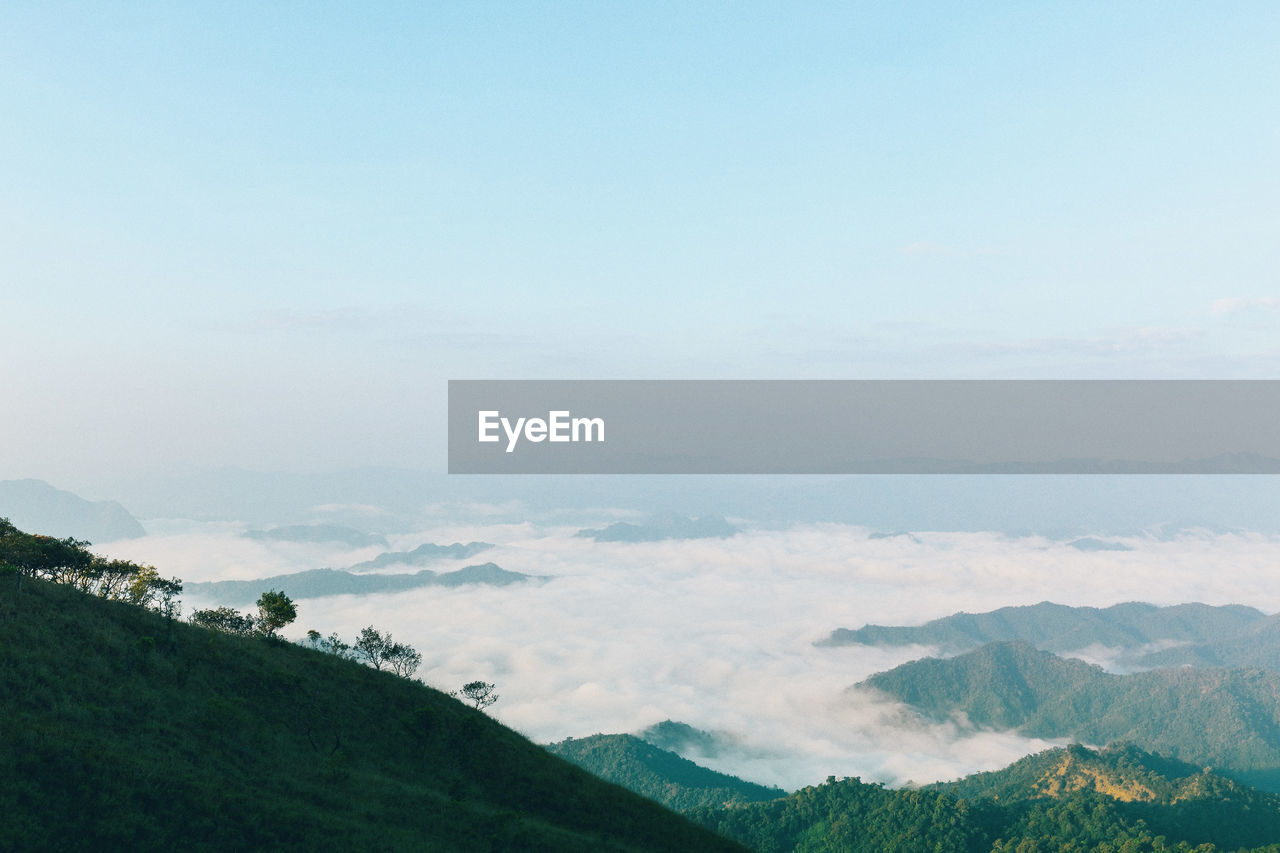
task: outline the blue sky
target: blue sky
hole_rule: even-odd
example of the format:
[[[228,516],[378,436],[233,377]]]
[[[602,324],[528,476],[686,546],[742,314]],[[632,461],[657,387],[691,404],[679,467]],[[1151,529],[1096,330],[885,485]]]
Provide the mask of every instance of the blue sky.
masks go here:
[[[443,469],[444,382],[450,378],[1275,377],[1280,363],[1280,7],[1273,3],[1071,3],[693,4],[7,4],[0,14],[0,319],[0,379],[7,401],[0,427],[0,475],[70,480],[219,465],[307,470],[374,464]]]

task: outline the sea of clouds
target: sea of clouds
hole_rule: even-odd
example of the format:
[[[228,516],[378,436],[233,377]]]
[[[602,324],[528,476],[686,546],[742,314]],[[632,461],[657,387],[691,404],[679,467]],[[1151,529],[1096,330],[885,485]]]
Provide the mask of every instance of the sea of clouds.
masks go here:
[[[489,713],[539,743],[599,733],[635,732],[668,718],[722,734],[729,747],[697,760],[718,770],[790,789],[848,775],[895,784],[941,780],[1000,766],[1053,744],[1004,732],[975,732],[959,723],[926,724],[898,705],[846,689],[871,674],[935,652],[929,648],[816,647],[832,630],[872,624],[917,624],[959,611],[975,612],[1047,600],[1070,605],[1108,606],[1122,601],[1244,603],[1272,613],[1280,609],[1273,568],[1280,562],[1280,537],[1188,531],[1174,536],[1113,538],[1134,550],[1083,552],[1044,537],[952,532],[870,539],[866,527],[814,523],[779,529],[747,529],[732,538],[644,543],[600,543],[574,536],[577,526],[440,522],[411,535],[390,537],[392,550],[408,550],[423,542],[488,541],[498,546],[465,562],[494,561],[505,569],[549,578],[510,586],[429,587],[392,594],[305,599],[289,635],[299,639],[309,628],[350,638],[370,624],[423,652],[419,679],[447,691],[475,678],[495,682],[501,698]],[[344,567],[377,555],[381,548],[350,549],[338,544],[264,542],[240,537],[243,525],[148,520],[150,535],[98,549],[112,555],[147,562],[188,581],[257,578],[320,567]],[[1093,648],[1082,655],[1106,666],[1112,650]],[[430,566],[440,572],[463,565],[448,561]]]

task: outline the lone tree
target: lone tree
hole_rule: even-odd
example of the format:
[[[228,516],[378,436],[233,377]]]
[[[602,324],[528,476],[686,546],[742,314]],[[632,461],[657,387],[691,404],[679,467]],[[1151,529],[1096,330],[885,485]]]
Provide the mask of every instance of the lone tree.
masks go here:
[[[407,678],[411,677],[421,663],[422,655],[412,647],[398,642],[390,645],[385,655],[385,661],[392,671],[397,675]]]
[[[257,603],[259,615],[256,621],[258,629],[267,637],[274,637],[277,631],[293,621],[297,615],[296,607],[290,598],[282,591],[271,590],[262,594]]]
[[[499,698],[495,691],[497,685],[477,680],[465,684],[460,691],[462,697],[472,702],[477,709],[484,709],[495,703]]]
[[[352,648],[356,656],[371,665],[376,670],[380,670],[387,661],[388,653],[393,646],[390,633],[383,635],[371,626],[369,626],[361,630]]]

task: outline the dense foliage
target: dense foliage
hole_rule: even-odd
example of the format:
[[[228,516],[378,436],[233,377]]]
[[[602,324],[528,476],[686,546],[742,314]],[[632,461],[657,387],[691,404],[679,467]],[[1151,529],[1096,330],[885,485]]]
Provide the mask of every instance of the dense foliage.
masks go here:
[[[1280,797],[1253,790],[1225,778],[1124,745],[1100,752],[1078,747],[1053,750],[1023,760],[1006,769],[923,790],[890,790],[855,779],[830,780],[775,802],[725,809],[701,809],[692,813],[697,820],[764,853],[854,853],[858,851],[1012,851],[1031,853],[1058,851],[1097,851],[1101,853],[1151,853],[1155,851],[1222,851],[1246,849],[1280,851]]]
[[[706,808],[689,812],[695,820],[762,853],[836,853],[884,853],[888,851],[988,851],[994,836],[989,829],[999,824],[998,818],[971,807],[969,803],[934,791],[894,791],[856,779],[828,780],[826,784],[806,788],[777,801],[719,809]],[[987,811],[999,813],[993,805]]]
[[[154,567],[121,560],[107,560],[86,550],[89,543],[71,538],[58,539],[48,536],[28,534],[19,530],[5,518],[0,518],[0,573],[40,579],[66,585],[101,598],[129,603],[159,610],[171,617],[177,614],[177,596],[182,592],[182,582],[176,578],[164,579]]]

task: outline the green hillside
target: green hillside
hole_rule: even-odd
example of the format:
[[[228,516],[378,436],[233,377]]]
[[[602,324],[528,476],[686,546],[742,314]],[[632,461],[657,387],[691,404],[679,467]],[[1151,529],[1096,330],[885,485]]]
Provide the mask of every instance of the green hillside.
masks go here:
[[[1068,738],[1094,745],[1128,740],[1148,750],[1202,766],[1209,765],[1263,788],[1280,789],[1280,674],[1265,671],[1184,668],[1156,670],[1129,675],[1115,675],[1079,661],[1062,659],[1024,643],[994,643],[955,658],[918,660],[868,678],[858,686],[878,690],[937,720],[963,712],[973,726],[1017,730],[1031,737]]]
[[[973,774],[957,781],[937,784],[931,787],[963,798],[988,797],[1006,803],[1042,798],[1062,798],[1080,790],[1094,790],[1120,802],[1170,804],[1199,800],[1232,801],[1245,810],[1270,814],[1275,820],[1269,829],[1280,838],[1280,795],[1255,789],[1205,768],[1150,753],[1133,744],[1121,742],[1098,750],[1076,745],[1049,750],[1026,757],[1000,770]]]
[[[1029,757],[1003,770],[921,790],[891,790],[855,779],[831,780],[773,802],[726,809],[695,810],[694,818],[764,853],[881,853],[888,851],[1047,853],[1051,851],[1096,851],[1100,853],[1152,853],[1164,851],[1280,850],[1280,796],[1262,793],[1225,778],[1127,746],[1097,752],[1080,747],[1053,750]]]
[[[1004,816],[999,806],[984,802],[977,809],[947,794],[934,791],[895,791],[857,779],[829,780],[821,785],[808,787],[776,801],[725,808],[703,808],[689,813],[693,819],[762,853],[890,853],[894,851],[941,851],[958,853],[988,851]]]
[[[932,787],[961,798],[989,798],[1021,814],[1017,821],[1024,829],[1036,822],[1031,815],[1049,809],[1048,801],[1068,801],[1083,795],[1099,795],[1107,812],[1126,825],[1144,824],[1152,833],[1197,844],[1211,843],[1222,849],[1248,848],[1280,841],[1280,795],[1259,791],[1206,769],[1154,755],[1131,744],[1116,744],[1100,751],[1074,746],[1037,753],[996,772],[975,774],[958,781]]]
[[[578,851],[726,851],[740,849],[643,798],[589,775],[480,713],[429,687],[344,659],[279,641],[223,634],[167,618],[144,607],[28,576],[26,560],[41,549],[74,553],[78,544],[27,536],[0,522],[0,821],[0,850],[101,851],[105,850]]]
[[[609,781],[620,785],[678,811],[687,811],[698,807],[766,801],[786,796],[786,791],[753,783],[703,767],[673,752],[661,749],[635,736],[620,734],[568,739],[547,747],[555,754]]]

